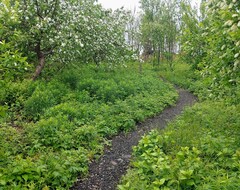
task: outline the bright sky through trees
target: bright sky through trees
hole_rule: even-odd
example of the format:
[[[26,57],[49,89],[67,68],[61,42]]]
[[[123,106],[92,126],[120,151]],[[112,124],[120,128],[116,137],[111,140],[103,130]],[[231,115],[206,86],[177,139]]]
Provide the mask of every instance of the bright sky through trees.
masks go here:
[[[138,10],[139,8],[139,0],[98,0],[98,2],[102,4],[104,8],[112,8],[114,10],[118,8],[121,8],[122,6],[127,9],[134,9],[136,7]],[[202,0],[191,0],[193,6],[198,5],[201,1]]]
[[[138,2],[140,1],[138,0],[99,0],[98,2],[102,4],[104,8],[112,8],[114,10],[118,8],[121,8],[122,6],[127,9],[134,9],[135,7],[138,8],[139,6]]]

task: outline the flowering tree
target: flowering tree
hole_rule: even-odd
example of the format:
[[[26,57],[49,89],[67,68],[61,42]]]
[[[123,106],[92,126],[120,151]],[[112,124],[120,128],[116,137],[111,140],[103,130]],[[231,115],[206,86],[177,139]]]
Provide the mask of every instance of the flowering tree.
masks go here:
[[[123,62],[127,57],[129,50],[128,46],[125,42],[125,36],[124,38],[125,31],[125,27],[128,21],[127,13],[124,9],[119,9],[113,12],[110,10],[104,10],[100,5],[96,6],[94,11],[89,9],[88,7],[84,10],[84,14],[82,14],[78,24],[75,30],[79,31],[79,35],[82,40],[84,47],[80,49],[80,56],[78,60],[85,63],[92,62],[98,65],[102,62],[106,62],[110,65]]]
[[[18,22],[13,26],[9,23],[5,26],[9,33],[12,29],[21,32],[21,37],[15,43],[18,48],[27,56],[29,60],[33,60],[37,58],[37,62],[35,71],[33,75],[33,81],[39,76],[47,62],[60,61],[65,64],[71,62],[76,62],[83,63],[94,62],[98,64],[102,62],[107,62],[111,64],[121,62],[126,59],[129,51],[125,41],[124,33],[126,24],[128,20],[127,12],[121,9],[114,11],[104,9],[98,4],[96,0],[72,0],[68,1],[58,0],[47,0],[49,1],[32,0],[14,1],[5,0],[1,3],[5,7],[10,6],[10,8],[17,7],[16,12]]]
[[[24,44],[25,52],[28,51],[33,52],[37,55],[38,63],[33,77],[34,81],[39,75],[43,69],[46,63],[46,59],[53,55],[61,57],[68,55],[69,57],[74,58],[77,51],[73,52],[69,51],[75,47],[82,47],[83,45],[77,34],[74,30],[74,26],[77,24],[79,16],[81,12],[78,13],[79,7],[81,5],[76,2],[72,1],[64,1],[58,0],[40,1],[24,0],[20,1],[19,12],[20,22],[20,29],[23,33],[27,40]],[[89,4],[93,2],[88,1]]]

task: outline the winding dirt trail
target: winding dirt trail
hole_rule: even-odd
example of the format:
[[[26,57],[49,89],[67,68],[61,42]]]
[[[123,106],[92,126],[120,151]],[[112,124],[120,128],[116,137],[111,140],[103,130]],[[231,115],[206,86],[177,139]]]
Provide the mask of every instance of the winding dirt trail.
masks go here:
[[[93,162],[90,166],[89,177],[86,179],[80,180],[74,184],[74,186],[70,189],[75,190],[115,190],[121,176],[125,174],[129,164],[131,158],[132,148],[133,146],[137,145],[139,141],[143,135],[151,130],[156,128],[161,129],[165,127],[168,121],[173,119],[182,112],[183,108],[187,106],[191,106],[196,100],[196,97],[187,91],[182,89],[177,89],[179,94],[179,98],[175,106],[170,107],[165,109],[162,113],[155,117],[147,120],[144,122],[138,125],[136,130],[131,132],[127,134],[122,133],[112,139],[112,145],[111,149],[105,149],[104,155],[96,162]]]

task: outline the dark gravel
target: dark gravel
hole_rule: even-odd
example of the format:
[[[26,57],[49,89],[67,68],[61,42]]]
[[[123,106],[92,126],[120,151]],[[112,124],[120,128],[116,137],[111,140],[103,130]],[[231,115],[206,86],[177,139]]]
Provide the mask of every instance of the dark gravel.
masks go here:
[[[185,106],[190,106],[196,101],[196,97],[190,93],[182,89],[178,89],[179,94],[179,98],[175,106],[170,107],[165,109],[161,114],[153,118],[149,119],[142,123],[138,125],[136,130],[126,134],[122,133],[112,139],[112,145],[111,149],[106,148],[103,156],[96,162],[91,163],[90,167],[89,176],[87,179],[81,179],[77,181],[71,189],[74,190],[112,190],[116,189],[116,187],[121,177],[121,176],[125,174],[128,168],[131,157],[132,149],[133,146],[137,145],[142,136],[146,133],[153,129],[157,128],[161,129],[165,127],[168,121],[173,119],[180,114]]]

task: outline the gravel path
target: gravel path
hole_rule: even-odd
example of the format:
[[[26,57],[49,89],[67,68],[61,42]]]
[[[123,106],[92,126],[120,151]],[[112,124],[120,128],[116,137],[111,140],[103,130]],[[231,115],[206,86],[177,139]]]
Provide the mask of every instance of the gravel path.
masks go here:
[[[149,119],[142,123],[138,125],[137,130],[134,131],[127,134],[122,133],[112,139],[112,147],[105,150],[104,154],[97,162],[93,162],[90,166],[90,173],[87,179],[80,180],[75,183],[75,185],[70,189],[75,190],[112,190],[116,189],[116,187],[122,175],[126,173],[131,158],[132,148],[133,146],[137,145],[142,136],[149,131],[155,128],[164,128],[169,120],[173,120],[175,116],[179,115],[185,106],[189,106],[193,104],[197,99],[190,93],[182,89],[178,89],[179,95],[179,99],[176,104],[176,105],[165,109],[161,114],[153,118]]]

